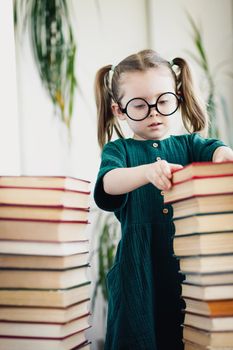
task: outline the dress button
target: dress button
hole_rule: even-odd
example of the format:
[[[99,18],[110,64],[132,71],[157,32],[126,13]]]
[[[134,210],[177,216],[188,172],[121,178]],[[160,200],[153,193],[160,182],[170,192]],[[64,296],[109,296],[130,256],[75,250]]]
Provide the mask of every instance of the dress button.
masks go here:
[[[161,195],[164,196],[165,192],[163,191],[161,191]]]
[[[159,157],[157,157],[156,160],[159,161],[162,159]]]
[[[158,147],[158,143],[154,142],[156,143],[153,143],[153,147],[156,148]]]
[[[167,214],[168,213],[168,209],[166,208],[164,208],[163,211],[164,214]]]

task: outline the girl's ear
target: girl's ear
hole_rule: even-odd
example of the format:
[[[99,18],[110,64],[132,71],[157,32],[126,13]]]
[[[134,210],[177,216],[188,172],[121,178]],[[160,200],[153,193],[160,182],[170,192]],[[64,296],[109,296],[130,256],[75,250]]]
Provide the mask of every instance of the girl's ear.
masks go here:
[[[113,102],[111,106],[114,117],[115,116],[121,120],[125,120],[126,119],[126,115],[125,114],[121,112],[119,105],[117,103]]]

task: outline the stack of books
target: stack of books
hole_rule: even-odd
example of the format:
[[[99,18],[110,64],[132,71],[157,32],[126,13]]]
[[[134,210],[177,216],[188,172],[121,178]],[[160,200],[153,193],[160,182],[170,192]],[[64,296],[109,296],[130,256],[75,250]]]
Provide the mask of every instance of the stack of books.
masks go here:
[[[186,303],[183,331],[183,339],[185,346],[185,350],[202,350],[206,349],[217,350],[233,350],[233,162],[218,163],[204,162],[202,163],[193,163],[174,173],[172,178],[173,186],[170,191],[165,192],[164,199],[165,204],[172,204],[175,229],[173,241],[174,254],[179,259],[180,271],[185,277],[182,286],[182,297]]]
[[[91,282],[89,278],[89,241],[87,233],[90,191],[88,181],[67,177],[23,176],[15,177],[5,176],[0,178],[0,350],[43,350],[78,349],[85,350],[90,349],[90,344],[85,336],[85,332],[89,327]]]

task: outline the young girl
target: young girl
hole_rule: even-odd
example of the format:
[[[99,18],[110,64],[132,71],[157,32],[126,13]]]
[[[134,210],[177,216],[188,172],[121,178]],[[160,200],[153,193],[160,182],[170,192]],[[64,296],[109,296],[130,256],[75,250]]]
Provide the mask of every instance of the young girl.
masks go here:
[[[189,67],[184,59],[176,58],[171,63],[162,58],[152,50],[145,50],[126,58],[114,67],[107,65],[97,72],[95,84],[96,101],[98,113],[98,137],[100,146],[103,147],[101,164],[94,192],[95,201],[101,209],[114,212],[121,224],[122,236],[118,246],[114,264],[107,276],[107,284],[109,296],[107,330],[105,345],[105,350],[183,350],[181,325],[183,321],[181,291],[180,285],[182,280],[177,259],[173,256],[172,237],[174,233],[174,226],[172,222],[172,205],[165,205],[163,199],[164,191],[171,187],[171,173],[194,161],[219,161],[233,160],[233,152],[220,141],[202,138],[198,133],[207,131],[207,114],[194,94]],[[183,122],[189,133],[175,137],[170,134],[170,124],[174,122],[176,111],[181,108]],[[124,139],[117,119],[126,121],[133,133],[132,138]],[[110,142],[114,129],[120,138],[115,141]]]

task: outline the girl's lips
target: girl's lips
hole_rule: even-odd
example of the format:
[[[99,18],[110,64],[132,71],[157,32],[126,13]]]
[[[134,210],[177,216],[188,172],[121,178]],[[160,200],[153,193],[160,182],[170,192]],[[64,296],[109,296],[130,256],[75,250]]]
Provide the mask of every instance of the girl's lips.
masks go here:
[[[153,123],[149,125],[147,126],[149,127],[156,127],[161,125],[163,123]]]

